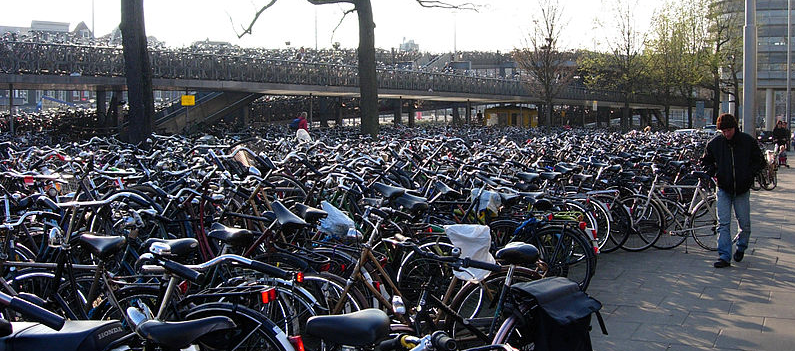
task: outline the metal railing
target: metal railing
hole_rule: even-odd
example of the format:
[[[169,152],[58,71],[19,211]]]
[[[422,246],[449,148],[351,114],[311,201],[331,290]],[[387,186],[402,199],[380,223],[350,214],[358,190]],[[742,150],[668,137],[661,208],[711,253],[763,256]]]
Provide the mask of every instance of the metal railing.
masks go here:
[[[188,52],[176,50],[150,50],[152,78],[209,80],[345,87],[359,87],[358,70],[356,66],[281,60],[237,55],[226,55]],[[0,41],[0,72],[10,74],[37,74],[124,77],[124,59],[121,47],[111,47]],[[443,73],[395,69],[377,69],[378,88],[411,91],[461,93],[501,96],[521,96],[538,100],[541,95],[517,79],[484,77],[450,73]],[[620,92],[588,89],[581,86],[569,86],[561,91],[557,98],[561,99],[586,101],[591,100],[620,102],[625,99]],[[636,103],[663,104],[658,97],[649,95],[634,95],[631,100]]]

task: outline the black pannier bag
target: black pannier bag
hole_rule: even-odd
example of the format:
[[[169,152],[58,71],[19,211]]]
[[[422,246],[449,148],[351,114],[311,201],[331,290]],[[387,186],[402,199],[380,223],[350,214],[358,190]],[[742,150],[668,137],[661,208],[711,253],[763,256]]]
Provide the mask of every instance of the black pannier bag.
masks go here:
[[[534,351],[577,351],[592,350],[590,335],[591,314],[595,313],[603,333],[607,334],[603,319],[599,311],[602,307],[601,303],[579,290],[578,284],[564,277],[554,277],[528,282],[516,283],[510,288],[516,303],[527,302],[533,307],[522,317],[526,335],[532,335],[535,343]],[[514,308],[512,312],[516,313],[520,309]]]

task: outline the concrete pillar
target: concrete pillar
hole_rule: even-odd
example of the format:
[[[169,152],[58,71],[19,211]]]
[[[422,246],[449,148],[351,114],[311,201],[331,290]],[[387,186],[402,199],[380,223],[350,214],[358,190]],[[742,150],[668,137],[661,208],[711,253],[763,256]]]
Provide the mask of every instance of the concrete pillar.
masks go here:
[[[96,92],[96,108],[97,120],[99,127],[104,126],[106,117],[106,111],[107,107],[106,100],[106,93],[104,89],[105,88],[97,87]]]
[[[742,89],[743,93],[742,102],[742,130],[756,138],[755,122],[756,118],[756,103],[757,79],[757,39],[756,16],[756,1],[750,0],[745,0],[745,12],[744,10],[745,21],[743,41],[743,80]]]
[[[397,99],[395,103],[394,112],[393,123],[396,127],[403,123],[402,122],[402,97],[398,99]]]
[[[765,130],[772,130],[775,126],[775,117],[774,94],[774,90],[771,88],[767,88],[765,91]]]
[[[15,119],[13,107],[13,100],[14,98],[13,94],[14,90],[13,88],[13,84],[9,84],[8,97],[9,105],[9,128],[12,135],[16,134],[15,133]]]
[[[408,126],[411,128],[415,127],[415,105],[414,107],[415,101],[413,100],[409,100],[408,103]]]
[[[467,100],[466,107],[466,123],[467,125],[471,124],[472,114],[472,106],[470,100]]]

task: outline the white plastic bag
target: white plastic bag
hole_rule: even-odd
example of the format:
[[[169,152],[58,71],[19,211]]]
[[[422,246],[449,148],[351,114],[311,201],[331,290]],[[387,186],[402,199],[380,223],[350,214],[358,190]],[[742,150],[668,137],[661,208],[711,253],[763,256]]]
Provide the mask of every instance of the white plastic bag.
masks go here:
[[[501,197],[499,193],[491,191],[484,190],[481,188],[471,189],[470,201],[480,201],[477,209],[478,213],[482,212],[484,210],[488,209],[492,214],[497,214],[501,205]]]
[[[299,142],[312,142],[312,139],[308,132],[304,129],[298,129],[296,132],[296,137]]]
[[[355,228],[355,222],[343,212],[331,204],[326,201],[321,201],[321,208],[328,213],[327,217],[321,220],[320,221],[320,231],[338,238],[344,238],[348,233],[349,229]]]
[[[454,246],[460,248],[462,258],[468,257],[474,260],[490,263],[495,263],[496,261],[489,251],[491,243],[490,227],[482,225],[460,224],[445,226],[445,233],[451,241]],[[453,272],[457,278],[475,283],[480,281],[487,277],[491,272],[487,270],[472,267]]]

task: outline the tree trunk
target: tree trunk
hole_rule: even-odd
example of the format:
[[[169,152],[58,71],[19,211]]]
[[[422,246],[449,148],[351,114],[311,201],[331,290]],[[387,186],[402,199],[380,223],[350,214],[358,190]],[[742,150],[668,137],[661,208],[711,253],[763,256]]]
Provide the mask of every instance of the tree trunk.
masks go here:
[[[546,99],[546,100],[544,104],[544,125],[547,126],[552,126],[552,122],[553,104],[551,99]]]
[[[692,97],[687,99],[688,103],[688,128],[693,128],[693,101]]]
[[[720,81],[719,77],[715,77],[713,84],[713,100],[712,119],[712,124],[716,123],[719,113],[721,100],[720,97],[721,92],[720,85]]]
[[[622,108],[621,127],[623,132],[628,132],[631,127],[631,113],[630,111],[628,97],[627,99],[625,99],[623,110]]]
[[[370,0],[359,0],[355,2],[358,15],[359,25],[359,47],[358,52],[360,93],[361,133],[370,135],[376,137],[379,131],[378,110],[378,99],[374,39],[374,26],[372,8]]]
[[[415,109],[414,100],[409,100],[408,103],[408,110],[407,108],[408,114],[408,126],[411,128],[415,127]]]
[[[131,143],[141,142],[151,135],[153,125],[154,105],[152,87],[152,77],[150,60],[148,56],[144,17],[143,0],[122,0],[120,29],[122,33],[122,40],[125,63],[125,72],[128,90],[129,116],[129,122],[126,132],[122,131],[122,138]]]
[[[460,113],[458,105],[454,105],[452,109],[452,123],[455,127],[456,126],[460,125]]]

